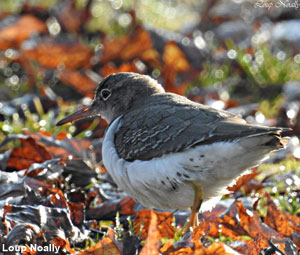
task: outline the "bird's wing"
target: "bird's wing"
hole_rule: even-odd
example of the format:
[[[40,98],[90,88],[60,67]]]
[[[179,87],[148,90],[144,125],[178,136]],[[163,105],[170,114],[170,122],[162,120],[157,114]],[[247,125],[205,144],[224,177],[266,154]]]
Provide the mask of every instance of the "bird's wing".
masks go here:
[[[148,103],[148,107],[142,107],[136,110],[126,113],[123,117],[122,124],[115,137],[115,144],[119,156],[129,161],[137,159],[142,160],[149,160],[155,157],[159,157],[166,153],[178,152],[200,144],[207,144],[220,141],[228,141],[248,136],[271,133],[275,134],[280,132],[281,128],[271,128],[254,125],[245,124],[243,120],[228,112],[224,111],[218,111],[204,105],[194,103],[183,97],[179,97],[169,93],[157,95],[158,98],[152,98]]]

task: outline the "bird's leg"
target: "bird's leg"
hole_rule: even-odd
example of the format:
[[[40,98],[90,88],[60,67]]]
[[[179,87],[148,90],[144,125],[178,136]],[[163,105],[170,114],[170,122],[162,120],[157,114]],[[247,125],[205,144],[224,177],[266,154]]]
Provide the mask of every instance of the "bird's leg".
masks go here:
[[[197,181],[191,181],[189,182],[191,185],[195,192],[194,196],[194,200],[193,205],[191,208],[191,214],[189,218],[189,221],[184,230],[184,232],[188,232],[190,229],[190,227],[195,228],[198,224],[198,213],[202,203],[203,195],[202,189],[200,183]]]

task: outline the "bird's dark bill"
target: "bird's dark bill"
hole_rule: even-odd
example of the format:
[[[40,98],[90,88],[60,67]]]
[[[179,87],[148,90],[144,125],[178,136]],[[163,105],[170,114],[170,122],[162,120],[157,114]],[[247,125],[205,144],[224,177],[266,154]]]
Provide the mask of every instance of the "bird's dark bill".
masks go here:
[[[56,125],[58,126],[71,122],[81,119],[89,117],[93,115],[92,107],[91,106],[87,106],[83,108],[66,117],[59,121]]]

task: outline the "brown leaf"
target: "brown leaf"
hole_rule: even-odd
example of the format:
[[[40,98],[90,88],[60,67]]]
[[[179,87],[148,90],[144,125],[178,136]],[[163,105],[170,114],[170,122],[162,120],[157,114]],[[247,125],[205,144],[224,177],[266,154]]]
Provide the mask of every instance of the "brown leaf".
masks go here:
[[[192,254],[190,255],[194,254],[193,251],[193,247],[191,246],[195,245],[189,240],[185,241],[180,241],[174,244],[173,241],[173,239],[171,239],[167,241],[160,250],[160,252],[164,255],[179,255],[187,254],[185,255]]]
[[[27,246],[24,252],[23,251],[23,255],[35,255],[36,253],[36,251],[35,251],[29,247]]]
[[[165,71],[171,70],[177,73],[178,72],[182,72],[187,71],[190,67],[188,60],[187,60],[185,55],[175,42],[171,41],[167,43],[166,43],[163,54],[164,67]]]
[[[187,248],[182,248],[178,250],[172,252],[162,253],[164,255],[193,255],[195,254],[192,248],[190,247],[185,247]],[[197,254],[201,254],[201,255],[205,253],[199,253]]]
[[[51,192],[50,197],[51,206],[52,204],[54,207],[63,208],[67,208],[67,200],[64,194],[61,189],[55,188],[51,188],[49,191]]]
[[[69,241],[66,239],[64,239],[58,236],[56,236],[55,239],[51,240],[51,244],[52,242],[57,248],[58,246],[61,250],[64,249],[68,252],[72,254],[76,252],[72,249],[71,249]]]
[[[78,72],[69,70],[63,70],[65,71],[60,71],[58,74],[60,80],[64,83],[73,87],[79,92],[85,96],[88,97],[93,98],[95,89],[97,86],[96,82],[95,82],[88,77],[83,75]]]
[[[120,59],[126,61],[131,60],[135,58],[139,58],[144,61],[148,61],[154,64],[158,64],[159,62],[158,58],[159,56],[157,52],[153,48],[153,44],[150,35],[146,30],[141,27],[137,27],[131,35],[126,35],[113,39],[109,40],[105,40],[103,44],[103,54],[101,58],[101,63],[104,64],[113,60]]]
[[[247,255],[259,255],[259,254],[256,250],[254,241],[252,240],[246,240],[241,237],[233,237],[232,239],[236,241],[237,242],[231,242],[229,245],[236,251],[242,254]]]
[[[205,248],[199,239],[195,239],[194,241],[193,239],[193,246],[191,247],[187,247],[181,248],[177,250],[172,251],[172,245],[170,246],[171,242],[167,242],[161,250],[162,254],[167,255],[235,255],[239,254],[223,243],[219,242],[216,242]]]
[[[61,132],[57,134],[55,138],[57,139],[55,140],[62,140],[67,139],[68,135],[66,132]],[[42,132],[40,133],[43,135],[44,135]],[[52,134],[48,135],[51,136],[51,135]]]
[[[286,244],[284,240],[275,239],[273,238],[265,239],[262,235],[258,234],[254,239],[254,244],[252,252],[251,251],[247,254],[252,255],[260,255],[262,254],[262,250],[263,251],[267,249],[269,250],[271,246],[269,242],[270,241],[276,248],[282,252],[285,251],[285,244]],[[274,250],[272,247],[273,253],[271,254],[279,254],[278,252],[274,251]],[[295,254],[293,253],[284,253],[285,254]],[[266,254],[267,253],[263,253],[264,254]],[[282,253],[280,253],[280,254],[284,254]]]
[[[121,253],[114,243],[109,237],[106,237],[101,240],[94,246],[79,253],[77,254],[80,255],[120,255]]]
[[[68,31],[72,33],[77,32],[83,27],[85,23],[90,17],[90,5],[92,1],[88,1],[88,2],[84,8],[77,8],[75,2],[71,0],[66,0],[62,3],[62,7],[59,11],[58,9],[59,12],[57,16],[60,22],[66,29]]]
[[[187,60],[185,55],[175,42],[171,41],[167,43],[166,43],[163,54],[162,59],[163,57],[164,64],[162,74],[163,78],[164,76],[165,84],[165,89],[170,92],[182,94],[185,90],[188,83],[182,83],[181,86],[176,87],[174,83],[177,73],[181,72],[185,72],[189,70],[190,68],[189,62]]]
[[[91,64],[90,60],[94,53],[86,46],[82,44],[77,43],[69,44],[56,43],[51,41],[43,43],[38,45],[33,49],[28,49],[23,52],[24,57],[30,61],[34,61],[38,62],[42,66],[48,68],[55,69],[61,65],[66,69],[89,68]]]
[[[110,62],[101,68],[101,74],[104,78],[105,77],[111,74],[121,72],[136,72],[138,71],[136,67],[135,63],[124,63],[118,67],[117,67],[112,63]]]
[[[0,30],[0,50],[4,50],[10,48],[15,48],[19,47],[22,42],[29,38],[31,34],[38,33],[42,33],[46,31],[47,31],[47,27],[45,23],[42,21],[33,16],[29,15],[22,15],[17,22],[12,25],[5,27]]]
[[[26,139],[20,139],[21,143],[21,146],[13,149],[7,162],[7,167],[16,168],[14,169],[20,170],[29,168],[33,163],[41,163],[47,160],[51,159],[51,157],[49,153],[45,148],[44,146],[37,144],[33,138],[30,137]]]
[[[135,210],[134,209],[135,202],[132,198],[128,197],[126,197],[120,201],[120,204],[121,208],[120,213],[123,215],[131,215],[136,214]]]
[[[158,224],[158,228],[161,238],[165,237],[169,238],[173,238],[174,236],[174,228],[172,225],[173,220],[173,216],[172,213],[166,212],[154,212],[157,216]],[[136,218],[133,223],[133,227],[135,228],[136,233],[139,233],[141,227],[143,226],[142,231],[142,236],[145,240],[148,235],[149,228],[151,219],[151,211],[149,210],[143,209],[137,213]]]
[[[243,205],[241,201],[236,201],[231,207],[229,211],[223,216],[222,220],[222,224],[226,226],[233,231],[236,232],[236,235],[248,235],[253,238],[254,238],[259,234],[267,240],[272,237],[275,237],[281,240],[283,237],[279,233],[262,223],[259,216],[257,212],[253,212],[246,209]]]
[[[193,240],[201,239],[202,235],[207,235],[215,237],[218,237],[220,233],[219,232],[219,226],[221,223],[220,215],[225,212],[226,209],[222,206],[218,205],[211,210],[213,211],[208,211],[203,213],[203,219],[201,220],[200,221],[198,226],[194,229],[193,234]]]
[[[152,210],[151,209],[150,214],[151,219],[150,222],[148,232],[148,234],[145,245],[144,246],[140,253],[140,255],[156,255],[160,254],[159,250],[160,244],[160,237],[161,237],[159,229],[158,230],[159,222],[158,215]]]
[[[37,142],[42,145],[44,145],[48,152],[51,156],[53,158],[68,158],[68,156],[72,155],[76,157],[77,155],[75,154],[82,155],[84,150],[88,150],[89,149],[91,145],[91,141],[84,139],[68,138],[66,134],[67,133],[59,133],[55,136],[52,137],[52,139],[49,139],[52,135],[48,133],[42,132],[38,132],[34,133],[34,132],[25,131],[24,133],[32,138]],[[55,139],[63,141],[59,145],[55,143]]]
[[[272,198],[268,197],[268,210],[267,214],[265,218],[265,223],[280,233],[286,236],[290,237],[293,231],[292,226],[292,222],[289,221],[284,212],[283,212],[279,210],[278,209],[275,204],[271,199]]]
[[[267,214],[265,218],[265,224],[266,224],[280,233],[286,237],[290,237],[296,244],[296,245],[300,246],[300,242],[299,238],[296,237],[300,235],[300,219],[298,216],[294,216],[287,213],[278,209],[272,199],[267,195],[268,210]]]
[[[250,173],[242,176],[237,180],[236,184],[227,188],[230,191],[235,192],[243,188],[244,192],[247,194],[249,194],[252,190],[256,190],[256,191],[263,188],[263,187],[262,183],[258,182],[255,183],[251,182],[258,174],[259,173],[255,170],[254,170]]]
[[[238,253],[232,250],[230,252],[230,248],[225,244],[220,242],[216,242],[206,248],[204,253],[200,252],[195,252],[195,255],[201,254],[210,255],[237,255]]]

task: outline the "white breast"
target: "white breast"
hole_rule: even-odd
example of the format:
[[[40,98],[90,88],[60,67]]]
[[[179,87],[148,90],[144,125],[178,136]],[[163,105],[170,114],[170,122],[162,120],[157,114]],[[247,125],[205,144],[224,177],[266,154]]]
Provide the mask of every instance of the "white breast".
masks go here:
[[[192,206],[194,197],[194,191],[188,181],[193,180],[198,180],[203,189],[203,200],[207,201],[201,206],[201,210],[210,209],[225,191],[227,186],[229,185],[248,168],[256,164],[267,153],[257,149],[249,151],[249,143],[246,148],[243,142],[238,141],[232,142],[221,142],[195,147],[182,152],[174,153],[150,160],[145,161],[139,160],[129,162],[119,157],[116,151],[114,143],[114,135],[118,129],[122,122],[122,118],[120,116],[112,122],[107,131],[104,138],[102,151],[104,165],[120,189],[124,190],[128,194],[146,206],[151,208],[166,209],[186,209]],[[256,147],[254,143],[252,147]]]

